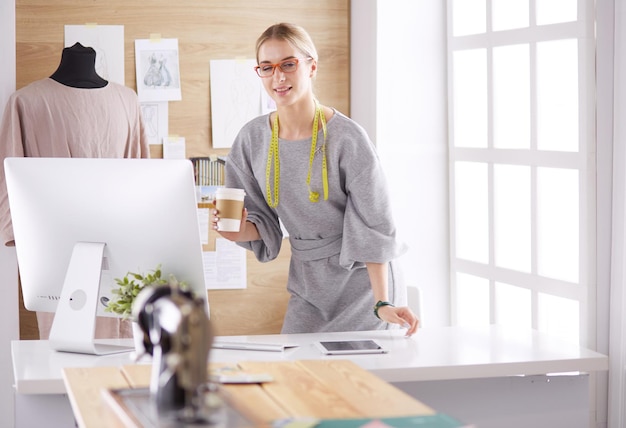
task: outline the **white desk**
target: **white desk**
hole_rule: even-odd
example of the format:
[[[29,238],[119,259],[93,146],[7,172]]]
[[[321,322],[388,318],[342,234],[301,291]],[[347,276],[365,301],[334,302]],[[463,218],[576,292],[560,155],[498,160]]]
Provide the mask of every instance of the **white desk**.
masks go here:
[[[283,352],[245,351],[212,349],[209,360],[218,362],[288,360],[342,358],[348,357],[322,356],[312,343],[318,340],[373,338],[390,350],[389,354],[349,356],[350,360],[409,393],[432,407],[484,428],[491,426],[514,426],[589,427],[589,415],[594,409],[589,407],[589,374],[608,370],[608,357],[587,349],[565,343],[535,331],[512,331],[491,326],[471,328],[449,327],[420,329],[411,339],[404,338],[401,331],[389,331],[220,337],[220,340],[280,343],[299,345]],[[65,392],[62,376],[62,367],[105,366],[128,364],[131,360],[129,354],[94,356],[62,353],[50,350],[46,341],[13,341],[12,348],[16,392],[17,420],[19,427],[22,398],[34,395],[41,397],[48,395],[62,396]],[[568,376],[556,376],[548,374],[566,372]],[[530,415],[538,419],[529,420]]]

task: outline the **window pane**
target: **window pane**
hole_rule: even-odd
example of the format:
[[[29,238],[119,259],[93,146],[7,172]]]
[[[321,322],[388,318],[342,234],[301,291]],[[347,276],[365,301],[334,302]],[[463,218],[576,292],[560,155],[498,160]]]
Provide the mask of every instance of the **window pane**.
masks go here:
[[[486,0],[453,0],[452,12],[453,26],[453,36],[460,36],[472,34],[484,33],[486,30]]]
[[[487,279],[466,274],[459,273],[456,275],[457,291],[456,295],[457,313],[457,325],[488,325],[490,322],[489,309],[489,282]]]
[[[576,40],[571,39],[537,43],[537,146],[539,150],[578,151],[579,139],[578,101],[578,48]]]
[[[536,21],[537,25],[544,25],[565,22],[577,21],[577,0],[539,0],[535,2],[536,12]]]
[[[494,252],[495,264],[500,267],[526,272],[531,272],[531,232],[530,181],[530,167],[526,166],[502,165],[494,165],[494,241],[495,247]]]
[[[579,344],[579,314],[580,310],[578,301],[554,296],[542,293],[538,293],[538,329],[542,331],[558,337],[572,343]]]
[[[492,0],[492,27],[493,31],[498,31],[519,28],[524,28],[529,26],[529,0]]]
[[[495,283],[496,315],[496,323],[502,325],[518,328],[532,328],[532,323],[531,292],[527,289],[503,283]]]
[[[486,50],[483,49],[456,51],[453,57],[453,73],[454,139],[454,146],[459,147],[487,147],[487,83]]]
[[[572,282],[577,282],[579,277],[579,185],[578,170],[547,168],[537,168],[537,175],[537,268],[539,275]]]
[[[529,48],[528,44],[497,47],[493,49],[493,113],[494,147],[501,148],[530,148],[530,83]]]
[[[455,162],[455,199],[456,257],[487,264],[489,258],[488,235],[488,224],[489,220],[488,207],[487,164],[483,163],[461,162]]]

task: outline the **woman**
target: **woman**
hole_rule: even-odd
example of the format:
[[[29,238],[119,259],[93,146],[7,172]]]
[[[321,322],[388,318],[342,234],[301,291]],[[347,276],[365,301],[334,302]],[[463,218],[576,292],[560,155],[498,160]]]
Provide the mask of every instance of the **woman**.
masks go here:
[[[221,236],[253,251],[259,261],[265,262],[277,257],[282,241],[281,221],[289,235],[292,251],[287,288],[291,295],[281,333],[291,333],[385,329],[392,325],[405,326],[408,337],[417,331],[418,319],[406,305],[406,289],[397,280],[391,261],[404,250],[397,242],[382,170],[373,145],[362,128],[340,112],[318,103],[313,93],[313,83],[317,70],[317,52],[309,35],[299,26],[282,23],[269,27],[259,38],[256,45],[257,73],[277,107],[275,112],[254,119],[245,125],[236,138],[226,162],[226,187],[243,188],[247,194],[240,232],[220,232]],[[218,211],[214,211],[213,226],[217,231]]]

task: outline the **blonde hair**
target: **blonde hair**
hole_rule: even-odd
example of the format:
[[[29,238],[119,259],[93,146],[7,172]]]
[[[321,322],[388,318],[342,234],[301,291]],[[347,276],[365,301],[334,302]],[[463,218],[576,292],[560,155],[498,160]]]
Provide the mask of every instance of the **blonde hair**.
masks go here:
[[[288,23],[279,23],[271,26],[265,30],[257,40],[256,45],[256,54],[257,64],[259,61],[259,49],[267,40],[274,39],[286,41],[302,53],[306,57],[310,57],[317,61],[318,59],[317,51],[313,42],[309,34],[301,27],[297,25]]]

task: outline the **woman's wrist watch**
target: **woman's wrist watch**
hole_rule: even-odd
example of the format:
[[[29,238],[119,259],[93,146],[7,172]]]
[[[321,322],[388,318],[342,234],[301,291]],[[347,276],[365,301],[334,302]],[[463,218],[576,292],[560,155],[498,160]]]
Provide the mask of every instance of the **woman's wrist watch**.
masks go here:
[[[373,309],[375,316],[379,319],[381,319],[379,315],[378,316],[378,311],[381,307],[385,306],[389,306],[393,307],[395,306],[391,303],[387,301],[383,301],[379,300],[374,306],[374,309]]]

